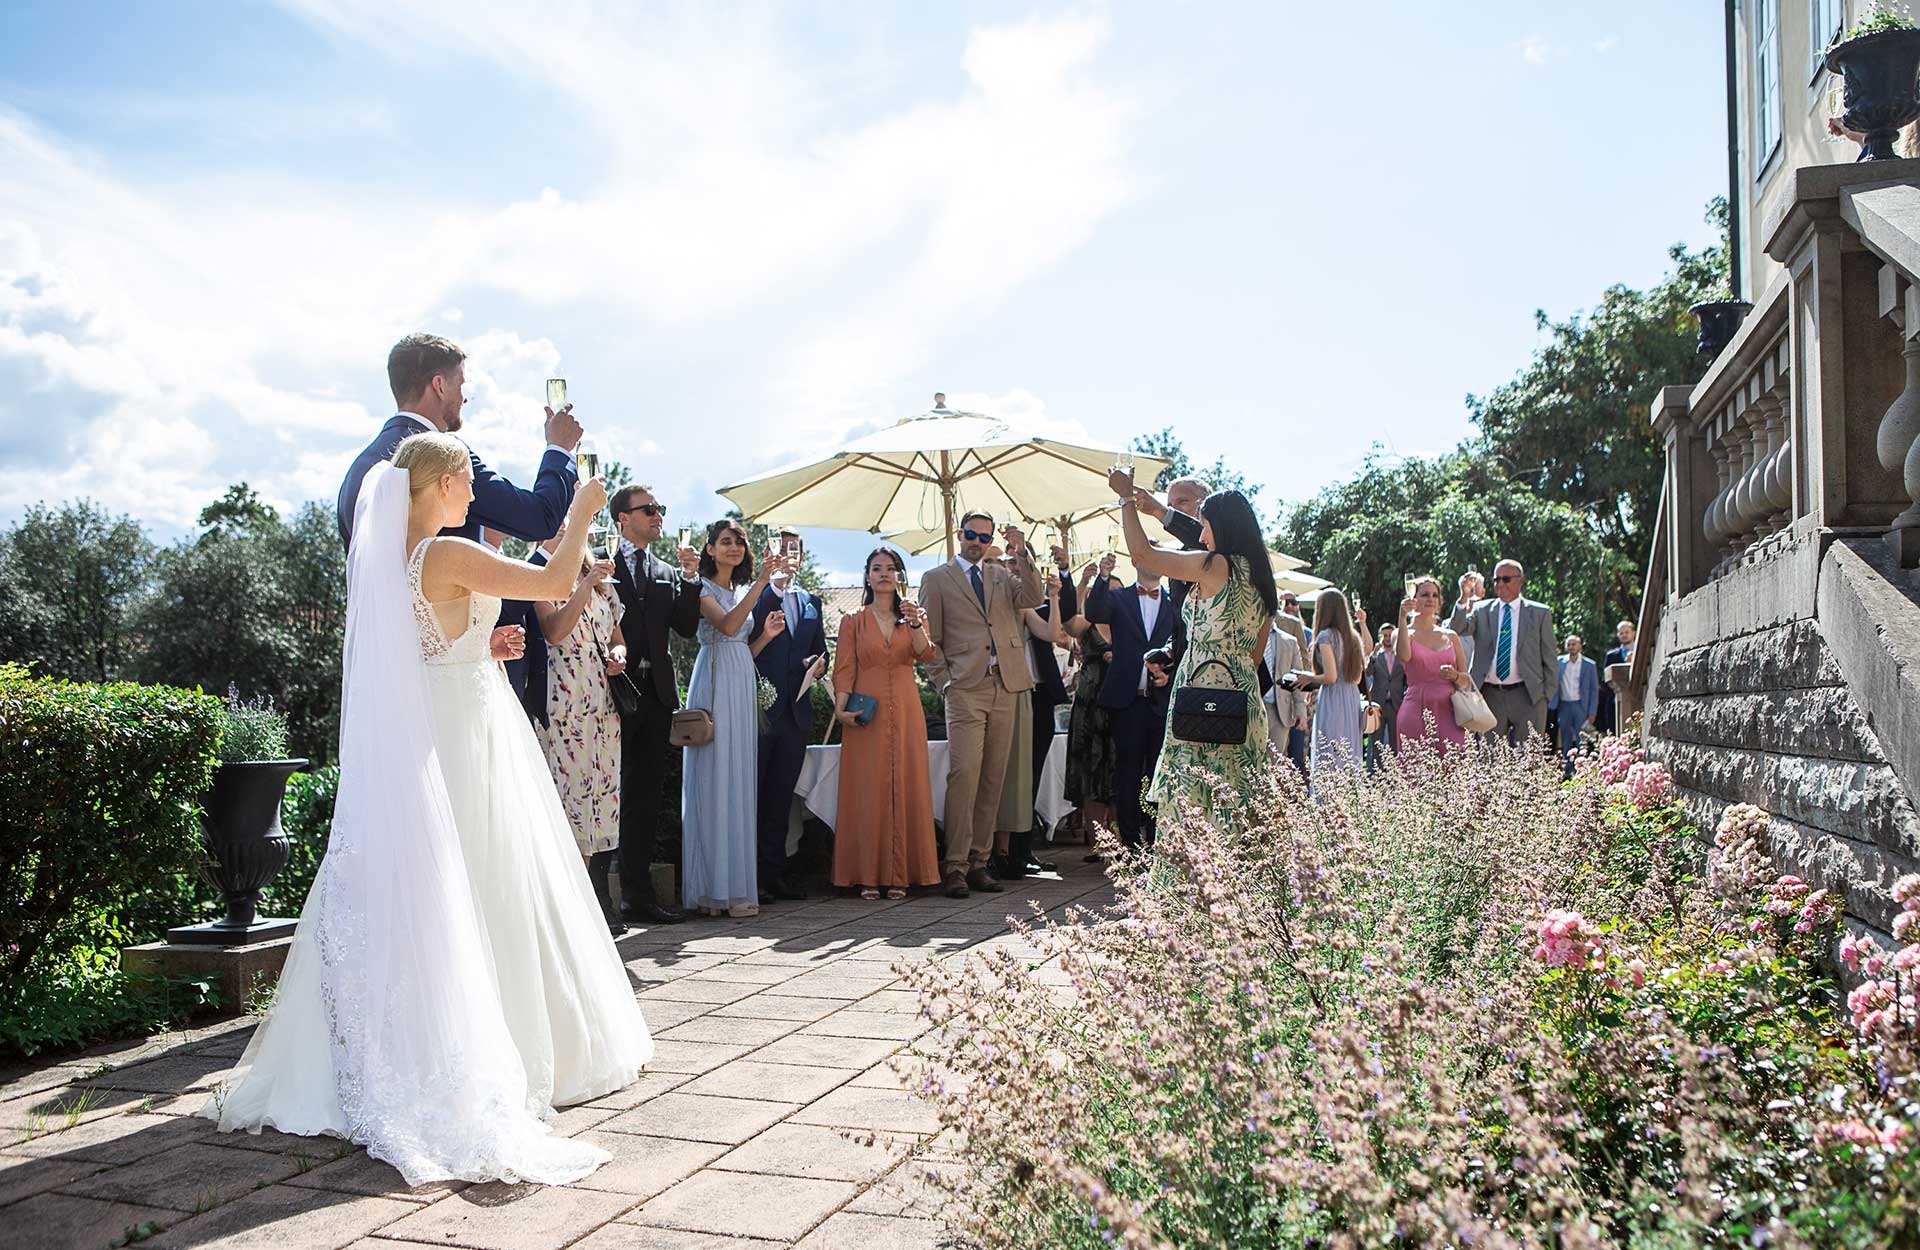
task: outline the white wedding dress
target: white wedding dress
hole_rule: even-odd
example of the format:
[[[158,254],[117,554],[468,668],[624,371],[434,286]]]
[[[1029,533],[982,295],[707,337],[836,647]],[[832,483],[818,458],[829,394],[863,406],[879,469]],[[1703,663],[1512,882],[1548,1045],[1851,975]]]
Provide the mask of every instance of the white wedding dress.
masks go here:
[[[423,618],[405,540],[409,496],[406,473],[383,464],[370,473],[357,501],[350,565],[340,744],[341,775],[328,849],[309,896],[267,1019],[255,1033],[237,1071],[200,1112],[223,1129],[337,1135],[362,1144],[414,1185],[446,1179],[566,1183],[586,1176],[611,1156],[590,1144],[552,1137],[543,1121],[556,1102],[607,1091],[631,1081],[652,1047],[543,766],[530,774],[522,757],[541,758],[518,704],[497,700],[486,679],[506,685],[485,652],[494,617],[469,607],[469,629],[450,643]],[[489,752],[485,758],[454,758],[449,749]],[[566,917],[576,907],[588,923],[584,930]]]

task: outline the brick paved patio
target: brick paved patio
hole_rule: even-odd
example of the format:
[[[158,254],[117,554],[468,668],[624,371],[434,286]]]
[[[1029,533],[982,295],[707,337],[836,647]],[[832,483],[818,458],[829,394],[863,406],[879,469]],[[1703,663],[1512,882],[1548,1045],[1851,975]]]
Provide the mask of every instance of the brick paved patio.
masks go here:
[[[337,1139],[219,1133],[192,1115],[240,1056],[255,1022],[247,1018],[0,1071],[0,1247],[94,1250],[131,1238],[144,1247],[399,1250],[430,1245],[492,1250],[768,1250],[912,1250],[949,1244],[925,1170],[958,1165],[931,1140],[939,1127],[930,1107],[905,1093],[888,1060],[929,1029],[891,966],[1019,940],[1005,926],[1007,914],[1101,903],[1110,896],[1104,876],[1062,847],[1063,878],[1032,879],[1003,895],[881,903],[836,898],[772,905],[755,922],[698,921],[631,934],[619,943],[658,1048],[652,1065],[631,1088],[561,1114],[555,1131],[596,1142],[615,1160],[573,1187],[444,1184],[408,1190],[393,1170]]]

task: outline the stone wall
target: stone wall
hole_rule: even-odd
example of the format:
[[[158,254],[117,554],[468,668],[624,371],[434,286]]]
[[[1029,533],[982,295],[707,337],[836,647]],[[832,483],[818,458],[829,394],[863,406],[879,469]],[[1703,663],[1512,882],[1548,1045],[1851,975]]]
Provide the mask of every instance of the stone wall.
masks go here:
[[[1885,689],[1889,674],[1872,664],[1905,625],[1920,644],[1920,604],[1861,556],[1857,543],[1836,542],[1832,534],[1803,529],[1776,536],[1700,591],[1669,602],[1658,636],[1647,722],[1649,752],[1672,772],[1683,801],[1709,828],[1727,804],[1750,802],[1770,811],[1776,861],[1812,881],[1844,893],[1853,924],[1885,933],[1895,909],[1889,890],[1896,877],[1920,868],[1920,819],[1911,800],[1905,760],[1920,744],[1903,740],[1912,717],[1875,716],[1875,708],[1908,706]],[[1920,669],[1896,663],[1903,680]],[[1837,649],[1829,639],[1833,629],[1844,639]],[[1882,740],[1890,728],[1901,740]]]

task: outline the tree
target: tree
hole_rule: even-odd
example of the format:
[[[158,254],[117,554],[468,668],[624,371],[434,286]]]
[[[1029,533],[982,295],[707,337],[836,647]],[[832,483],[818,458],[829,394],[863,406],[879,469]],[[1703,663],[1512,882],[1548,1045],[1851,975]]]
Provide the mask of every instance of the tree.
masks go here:
[[[1152,488],[1157,492],[1164,492],[1170,483],[1184,477],[1195,477],[1208,483],[1214,492],[1236,490],[1243,494],[1259,514],[1258,496],[1261,488],[1259,484],[1250,482],[1242,472],[1230,467],[1223,457],[1217,457],[1211,466],[1197,470],[1173,429],[1168,427],[1155,434],[1136,437],[1130,446],[1133,451],[1168,460],[1170,465],[1156,477]]]
[[[126,516],[111,516],[90,500],[83,500],[56,509],[36,504],[0,540],[0,660],[30,661],[41,674],[73,680],[103,682],[126,676],[134,650],[133,613],[146,588],[155,550],[136,521]]]
[[[197,520],[202,528],[245,532],[270,529],[279,522],[278,512],[267,504],[244,481],[230,486],[223,496],[202,510]]]

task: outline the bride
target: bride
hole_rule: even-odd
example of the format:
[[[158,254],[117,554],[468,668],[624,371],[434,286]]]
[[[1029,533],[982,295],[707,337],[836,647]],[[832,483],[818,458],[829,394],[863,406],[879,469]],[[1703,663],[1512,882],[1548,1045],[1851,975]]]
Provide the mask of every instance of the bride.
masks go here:
[[[421,434],[370,475],[357,503],[350,562],[338,795],[328,850],[308,900],[268,1018],[250,1042],[237,1075],[201,1112],[225,1130],[331,1133],[363,1144],[413,1185],[442,1179],[568,1182],[585,1176],[610,1157],[595,1146],[547,1135],[553,1107],[596,1097],[632,1082],[653,1048],[620,960],[598,910],[537,742],[487,645],[501,597],[564,598],[605,487],[596,479],[577,490],[561,550],[545,568],[504,559],[478,543],[435,535],[463,521],[472,496],[470,454],[449,434]]]

